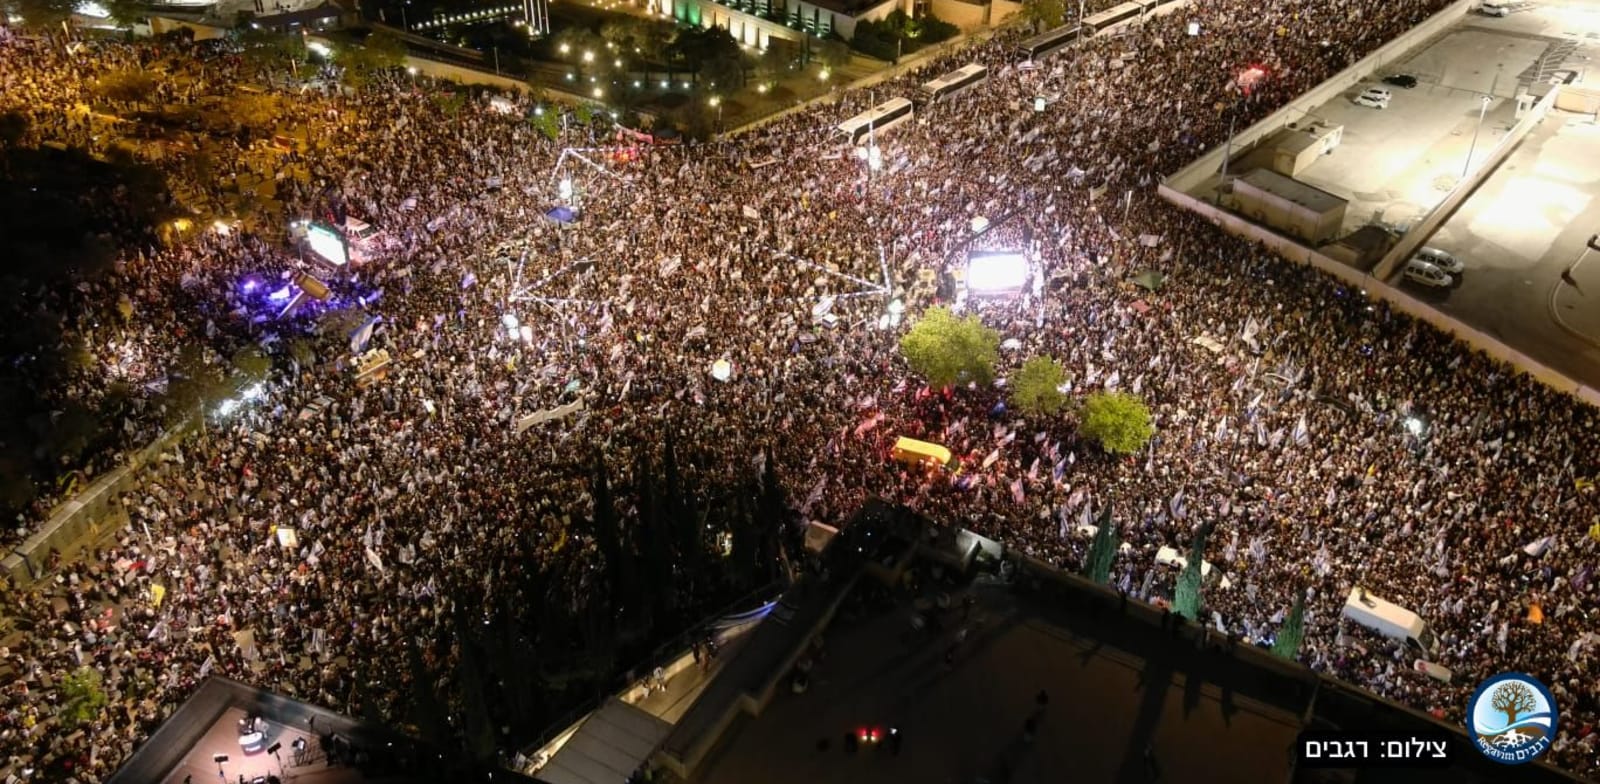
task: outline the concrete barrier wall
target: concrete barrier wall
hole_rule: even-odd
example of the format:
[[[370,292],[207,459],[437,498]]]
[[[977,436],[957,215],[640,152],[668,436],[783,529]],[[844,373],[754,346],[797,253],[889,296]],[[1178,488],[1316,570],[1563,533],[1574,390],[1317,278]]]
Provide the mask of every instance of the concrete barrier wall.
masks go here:
[[[1481,331],[1429,305],[1367,273],[1344,264],[1248,220],[1162,183],[1158,192],[1167,201],[1201,215],[1231,234],[1262,243],[1283,258],[1312,266],[1347,283],[1371,299],[1382,300],[1395,310],[1421,320],[1557,390],[1566,392],[1591,405],[1600,407],[1600,391],[1579,383]]]
[[[1273,134],[1290,122],[1298,121],[1311,110],[1360,82],[1387,63],[1398,58],[1424,41],[1439,34],[1465,16],[1478,0],[1460,0],[1303,95],[1287,104],[1278,111],[1234,136],[1231,147],[1233,156],[1242,155],[1263,139]],[[1167,178],[1165,182],[1175,189],[1187,192],[1195,189],[1220,170],[1223,157],[1228,152],[1229,144],[1224,142],[1178,172]]]
[[[1468,171],[1433,209],[1407,231],[1374,268],[1373,275],[1386,280],[1392,276],[1400,264],[1407,259],[1430,238],[1502,163],[1536,125],[1543,120],[1554,105],[1562,89],[1554,87],[1523,116],[1489,153],[1475,165],[1468,161]]]
[[[130,520],[120,500],[123,494],[137,489],[139,485],[165,469],[161,457],[194,428],[196,421],[191,420],[169,430],[146,447],[127,453],[124,464],[97,477],[83,490],[54,509],[50,517],[40,528],[0,562],[0,570],[14,587],[27,587],[46,575],[46,567],[51,551],[57,551],[65,558],[69,558],[85,545],[102,534],[126,525]]]

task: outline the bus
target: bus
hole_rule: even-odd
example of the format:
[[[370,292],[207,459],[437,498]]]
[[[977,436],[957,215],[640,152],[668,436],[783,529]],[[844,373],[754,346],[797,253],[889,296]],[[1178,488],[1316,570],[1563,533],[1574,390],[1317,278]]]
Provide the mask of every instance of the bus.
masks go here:
[[[985,81],[988,75],[988,69],[981,65],[974,63],[962,67],[922,85],[923,99],[928,103],[933,103]]]
[[[1066,47],[1078,39],[1080,30],[1078,26],[1072,25],[1067,25],[1047,31],[1020,44],[1020,52],[1026,60],[1037,60],[1042,59]]]
[[[1086,35],[1093,35],[1103,31],[1112,26],[1138,17],[1149,11],[1153,10],[1157,4],[1154,0],[1136,0],[1132,2],[1126,2],[1096,14],[1090,15],[1083,20],[1083,29]]]
[[[895,461],[914,466],[948,467],[954,457],[949,449],[940,445],[900,436],[891,451],[891,456]]]
[[[904,98],[893,98],[841,123],[837,127],[838,134],[846,138],[851,144],[860,145],[865,143],[871,135],[885,132],[913,118],[914,110],[912,102]]]

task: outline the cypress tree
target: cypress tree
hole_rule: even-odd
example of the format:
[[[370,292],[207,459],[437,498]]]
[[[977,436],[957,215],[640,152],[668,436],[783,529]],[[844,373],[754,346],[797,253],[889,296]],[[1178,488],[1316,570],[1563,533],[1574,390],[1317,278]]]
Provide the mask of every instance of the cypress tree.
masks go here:
[[[1108,502],[1103,509],[1097,522],[1097,530],[1092,541],[1082,574],[1099,585],[1108,585],[1112,565],[1121,542],[1115,530],[1115,524],[1112,518],[1112,506]]]
[[[1276,638],[1272,650],[1273,654],[1290,661],[1296,660],[1299,648],[1303,640],[1304,630],[1304,592],[1298,592],[1290,612]]]
[[[1192,621],[1199,620],[1205,546],[1212,528],[1208,523],[1197,532],[1186,565],[1180,574],[1176,585],[1173,603],[1173,611]]]

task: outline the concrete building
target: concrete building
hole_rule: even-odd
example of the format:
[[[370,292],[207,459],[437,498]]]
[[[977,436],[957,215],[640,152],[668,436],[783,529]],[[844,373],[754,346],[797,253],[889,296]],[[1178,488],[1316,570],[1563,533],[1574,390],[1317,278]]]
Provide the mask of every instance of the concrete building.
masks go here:
[[[1233,183],[1231,208],[1242,215],[1315,246],[1336,239],[1344,220],[1347,201],[1315,187],[1267,169],[1256,169]]]
[[[913,9],[912,0],[729,0],[723,3],[706,0],[647,0],[647,8],[686,24],[709,28],[714,26],[726,28],[740,43],[764,49],[768,47],[770,39],[799,41],[805,33],[822,38],[835,33],[847,41],[852,37],[857,23],[867,20],[881,20],[897,9],[911,13]]]
[[[1314,163],[1321,156],[1329,153],[1342,142],[1343,126],[1315,122],[1308,124],[1290,123],[1274,141],[1274,153],[1273,170],[1287,177],[1294,177]]]

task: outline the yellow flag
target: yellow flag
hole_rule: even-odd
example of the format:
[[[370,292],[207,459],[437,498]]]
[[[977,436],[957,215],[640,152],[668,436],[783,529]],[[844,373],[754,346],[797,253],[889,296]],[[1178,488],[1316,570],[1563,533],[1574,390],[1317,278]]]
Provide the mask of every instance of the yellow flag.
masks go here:
[[[166,593],[166,588],[160,584],[152,584],[150,591],[151,604],[155,608],[159,609]]]

